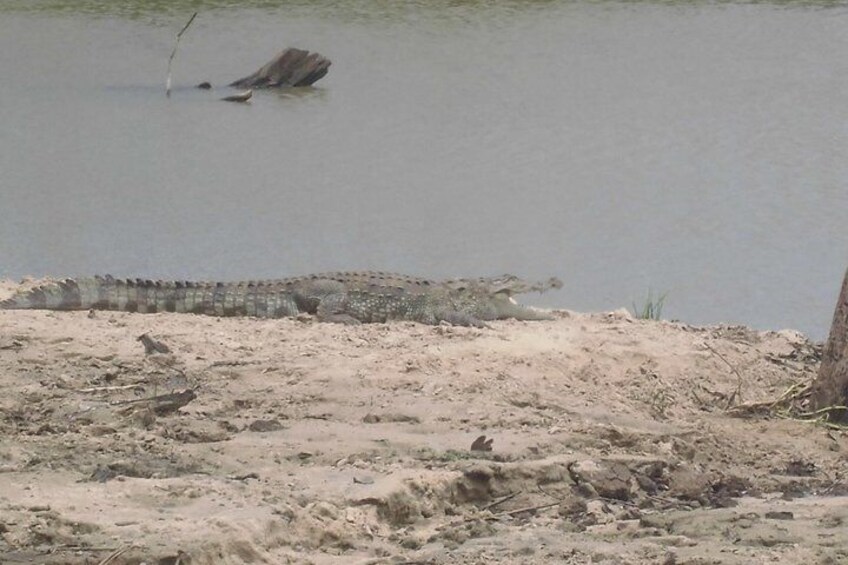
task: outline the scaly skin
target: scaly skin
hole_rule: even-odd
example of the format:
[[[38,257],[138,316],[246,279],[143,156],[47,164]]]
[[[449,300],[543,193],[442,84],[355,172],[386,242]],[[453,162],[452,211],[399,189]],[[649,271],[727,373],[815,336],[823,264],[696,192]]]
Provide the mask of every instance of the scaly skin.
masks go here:
[[[167,312],[179,312],[223,316],[254,316],[264,318],[273,318],[297,315],[299,311],[290,291],[272,282],[209,283],[199,282],[167,282],[136,279],[115,279],[110,276],[90,278],[67,279],[20,293],[7,300],[0,302],[0,309],[28,309],[77,310],[96,309],[146,313]]]
[[[254,316],[262,318],[290,317],[303,313],[315,314],[320,321],[348,323],[385,322],[391,320],[405,320],[434,325],[444,321],[459,325],[483,326],[485,321],[508,318],[527,320],[551,319],[549,315],[519,305],[511,298],[515,294],[561,287],[561,281],[554,279],[541,283],[529,283],[511,275],[472,279],[453,279],[441,282],[393,273],[369,271],[326,273],[266,281],[222,283],[169,282],[142,280],[118,280],[109,276],[65,280],[22,292],[0,303],[0,309],[37,309],[70,310],[99,309],[147,313],[178,312],[223,316]]]

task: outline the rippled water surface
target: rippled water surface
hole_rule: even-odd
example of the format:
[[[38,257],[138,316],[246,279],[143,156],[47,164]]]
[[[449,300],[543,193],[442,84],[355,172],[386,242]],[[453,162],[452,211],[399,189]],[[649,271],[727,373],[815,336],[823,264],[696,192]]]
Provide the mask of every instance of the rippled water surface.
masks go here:
[[[610,309],[642,302],[649,288],[667,294],[665,316],[696,323],[739,322],[763,328],[794,327],[823,339],[848,255],[848,95],[848,9],[839,3],[385,2],[126,2],[5,0],[0,12],[0,276],[90,274],[178,278],[264,278],[343,268],[383,268],[434,277],[512,272],[531,277],[562,276],[566,288],[530,302],[579,310]],[[225,88],[206,93],[190,87],[206,79],[220,86],[253,71],[286,45],[322,52],[334,64],[315,89],[257,94],[250,106],[219,102]],[[181,42],[174,68],[175,91],[166,99],[163,81],[175,34],[199,5],[200,14]]]

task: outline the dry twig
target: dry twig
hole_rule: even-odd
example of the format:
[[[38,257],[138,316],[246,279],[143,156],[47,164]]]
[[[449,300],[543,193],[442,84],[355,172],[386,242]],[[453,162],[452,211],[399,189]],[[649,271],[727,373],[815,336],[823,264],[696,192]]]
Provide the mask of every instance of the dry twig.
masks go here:
[[[738,370],[719,352],[706,342],[704,342],[704,346],[726,364],[737,377],[738,381],[736,390],[729,396],[724,410],[730,409],[737,397],[741,396],[742,377]]]
[[[516,491],[497,500],[481,508],[482,511],[489,510],[515,497],[521,493],[521,491]]]
[[[528,507],[521,508],[497,514],[500,515],[507,515],[512,516],[523,513],[536,511],[538,510],[550,508],[562,504],[562,501],[558,501],[550,503]]]
[[[114,551],[101,560],[97,565],[110,565],[116,562],[116,560],[120,557],[130,549],[130,547],[123,547]]]
[[[133,383],[135,384],[107,386],[92,387],[81,389],[77,392],[85,393],[108,392],[121,390],[125,390],[137,388],[142,388],[145,386],[141,383]]]
[[[173,412],[186,405],[197,397],[194,389],[187,389],[180,392],[171,393],[147,398],[127,400],[111,403],[115,406],[124,405],[132,405],[142,403],[149,403],[149,405],[156,414],[160,416]]]

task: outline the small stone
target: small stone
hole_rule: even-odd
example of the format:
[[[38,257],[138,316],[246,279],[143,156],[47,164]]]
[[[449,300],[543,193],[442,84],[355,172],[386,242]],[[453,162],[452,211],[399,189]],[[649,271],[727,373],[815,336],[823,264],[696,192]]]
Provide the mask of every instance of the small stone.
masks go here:
[[[275,419],[269,420],[256,420],[251,423],[248,427],[250,431],[262,433],[267,432],[276,431],[284,429],[283,425],[279,421]]]

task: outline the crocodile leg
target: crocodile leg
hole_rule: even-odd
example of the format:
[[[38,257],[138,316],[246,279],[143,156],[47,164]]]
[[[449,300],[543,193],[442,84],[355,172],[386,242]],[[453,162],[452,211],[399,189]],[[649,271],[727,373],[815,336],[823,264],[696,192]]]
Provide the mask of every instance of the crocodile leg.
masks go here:
[[[352,315],[348,310],[348,298],[346,285],[340,281],[325,279],[317,279],[301,285],[295,292],[295,297],[298,307],[303,311],[315,314],[319,321],[356,325],[363,322]]]

